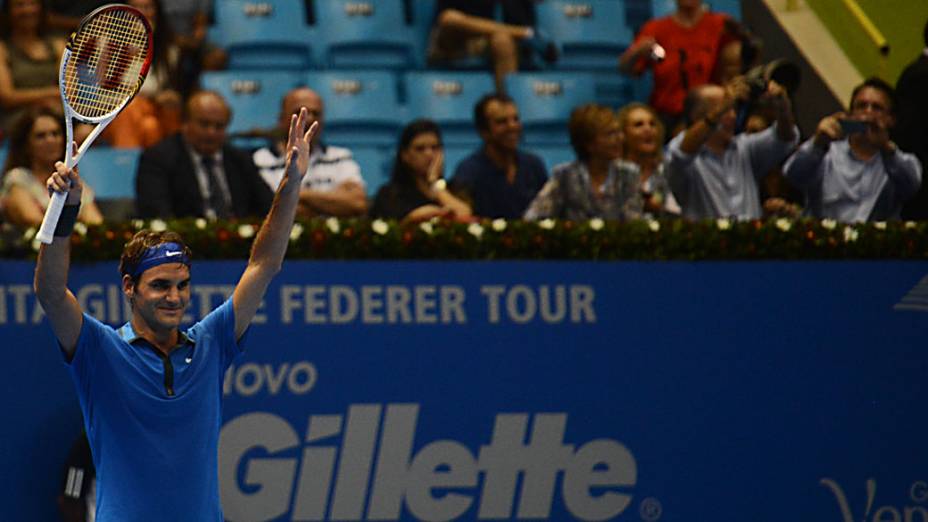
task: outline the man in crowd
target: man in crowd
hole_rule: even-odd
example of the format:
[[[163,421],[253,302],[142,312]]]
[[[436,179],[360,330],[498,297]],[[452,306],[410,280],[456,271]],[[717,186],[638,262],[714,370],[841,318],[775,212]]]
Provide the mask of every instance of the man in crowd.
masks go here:
[[[201,91],[191,96],[187,102],[181,132],[167,138],[143,152],[139,162],[136,183],[136,203],[139,216],[143,218],[167,218],[202,217],[217,219],[264,215],[269,208],[273,193],[262,180],[248,155],[226,143],[226,130],[232,116],[230,108],[220,94],[214,91]]]
[[[805,193],[807,212],[816,217],[833,219],[844,222],[882,221],[899,218],[903,204],[916,193],[920,185],[922,170],[918,160],[913,154],[903,153],[888,135],[894,123],[895,95],[891,86],[879,78],[871,78],[855,88],[852,94],[849,114],[839,113],[827,116],[820,121],[814,136],[808,140],[794,153],[785,166],[784,173],[787,179]]]
[[[735,104],[749,96],[750,90],[743,77],[737,77],[724,87],[713,85],[697,87],[688,94],[686,108],[688,127],[671,141],[668,147],[668,174],[673,192],[683,211],[682,215],[688,219],[725,218],[749,219],[760,218],[762,214],[758,183],[770,170],[786,158],[798,140],[798,130],[795,125],[789,98],[784,88],[773,81],[769,82],[764,96],[774,105],[777,116],[776,123],[765,130],[754,134],[735,134],[736,117]]]
[[[913,152],[920,160],[923,173],[928,165],[928,22],[926,22],[923,33],[925,47],[915,61],[908,65],[902,73],[896,85],[898,108],[895,112],[897,120],[893,135],[900,149]],[[902,217],[906,219],[928,220],[928,184],[922,183],[920,190],[903,208]]]
[[[223,374],[244,348],[245,334],[271,282],[282,266],[298,203],[300,183],[308,168],[310,143],[315,126],[305,129],[308,118],[305,110],[291,121],[285,177],[278,187],[273,204],[254,240],[248,263],[230,298],[188,329],[179,329],[191,299],[191,251],[176,232],[140,230],[125,247],[120,262],[122,290],[131,307],[131,319],[117,331],[84,312],[74,294],[67,288],[71,236],[83,188],[79,174],[59,161],[47,184],[49,190],[66,194],[66,202],[51,244],[40,246],[34,284],[37,299],[46,313],[76,389],[96,472],[96,522],[152,522],[167,519],[177,522],[222,522],[219,493],[218,458]]]
[[[477,130],[484,143],[482,147],[459,163],[451,181],[456,193],[465,194],[472,202],[473,214],[481,217],[514,219],[521,218],[525,210],[546,182],[547,174],[544,164],[538,156],[518,149],[522,133],[522,126],[516,105],[509,96],[502,94],[489,94],[480,99],[474,108],[474,117]]]
[[[276,134],[269,145],[255,151],[252,158],[262,177],[272,190],[276,188],[283,176],[286,157],[286,135],[292,115],[298,113],[301,107],[306,107],[311,121],[318,122],[319,126],[311,145],[310,166],[309,174],[304,177],[300,195],[299,216],[310,217],[319,215],[345,217],[364,215],[367,209],[366,191],[360,170],[349,149],[324,144],[321,140],[321,134],[324,127],[324,104],[320,96],[314,91],[306,87],[299,87],[290,91],[283,97]]]

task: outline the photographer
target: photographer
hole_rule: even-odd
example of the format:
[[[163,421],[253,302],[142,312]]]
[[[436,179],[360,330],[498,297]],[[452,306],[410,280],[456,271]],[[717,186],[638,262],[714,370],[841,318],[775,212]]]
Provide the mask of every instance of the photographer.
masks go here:
[[[786,90],[774,81],[768,81],[766,90],[757,94],[776,109],[776,121],[773,126],[754,134],[737,134],[735,129],[737,116],[735,108],[738,102],[751,99],[751,88],[744,78],[739,76],[725,86],[705,85],[692,90],[687,96],[685,105],[688,128],[673,139],[668,146],[668,173],[672,190],[683,211],[682,215],[689,219],[722,218],[752,219],[761,217],[762,213],[758,185],[759,180],[788,155],[798,140],[798,130],[795,125],[790,101]]]
[[[785,175],[790,182],[805,193],[807,212],[816,217],[833,219],[844,222],[880,221],[899,218],[903,204],[918,190],[921,180],[921,167],[915,155],[902,152],[889,138],[889,131],[894,124],[895,94],[891,86],[879,78],[871,78],[855,88],[851,96],[850,114],[840,113],[827,116],[821,120],[813,137],[808,140],[794,153],[785,166]]]

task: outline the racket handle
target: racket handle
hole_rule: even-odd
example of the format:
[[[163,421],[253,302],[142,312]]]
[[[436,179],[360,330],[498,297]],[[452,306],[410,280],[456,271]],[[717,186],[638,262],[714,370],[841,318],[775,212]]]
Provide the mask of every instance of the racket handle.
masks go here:
[[[53,192],[50,202],[47,208],[40,228],[37,234],[38,239],[44,244],[48,244],[52,243],[54,236],[54,232],[56,228],[67,197],[66,193]]]

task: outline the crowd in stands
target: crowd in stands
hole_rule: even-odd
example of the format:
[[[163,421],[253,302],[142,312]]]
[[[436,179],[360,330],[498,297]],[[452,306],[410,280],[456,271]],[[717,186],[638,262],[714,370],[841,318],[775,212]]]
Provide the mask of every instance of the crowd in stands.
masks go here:
[[[928,73],[928,25],[925,54],[904,72],[897,89],[880,79],[868,79],[854,90],[847,111],[824,116],[812,136],[801,139],[787,87],[766,77],[759,85],[747,82],[743,73],[759,63],[757,40],[731,15],[714,12],[699,0],[677,0],[674,12],[645,22],[623,52],[612,54],[611,76],[654,75],[648,104],[637,101],[614,107],[593,98],[574,105],[560,126],[566,131],[573,160],[548,166],[535,149],[545,145],[526,142],[518,100],[506,93],[509,80],[525,70],[556,67],[562,57],[558,39],[539,26],[534,0],[407,0],[407,5],[429,4],[432,26],[421,48],[429,68],[482,67],[494,85],[469,108],[473,124],[471,150],[448,162],[442,124],[427,115],[394,122],[399,130],[389,177],[363,172],[352,150],[351,134],[332,144],[319,131],[312,145],[310,172],[302,182],[300,216],[370,216],[405,220],[499,218],[515,219],[626,220],[654,217],[757,219],[772,215],[809,216],[852,222],[926,218],[928,198],[921,182],[928,151],[928,119],[924,96]],[[339,104],[301,81],[286,87],[276,105],[263,108],[269,127],[252,135],[246,151],[227,130],[235,114],[227,95],[200,87],[199,74],[231,65],[222,46],[207,39],[209,20],[222,5],[204,1],[127,0],[150,20],[155,32],[154,66],[139,94],[93,146],[139,149],[134,216],[145,218],[201,217],[219,219],[265,215],[281,177],[289,119],[304,106],[324,130],[326,105]],[[0,190],[0,220],[22,227],[37,226],[48,201],[43,182],[65,150],[56,72],[65,31],[101,2],[44,2],[40,0],[4,0],[0,32],[0,126],[8,150]],[[86,191],[81,221],[97,224],[106,216],[93,202],[93,189]],[[326,0],[306,1],[308,18]],[[358,86],[340,85],[332,92],[349,91]],[[583,1],[571,7],[583,16]]]

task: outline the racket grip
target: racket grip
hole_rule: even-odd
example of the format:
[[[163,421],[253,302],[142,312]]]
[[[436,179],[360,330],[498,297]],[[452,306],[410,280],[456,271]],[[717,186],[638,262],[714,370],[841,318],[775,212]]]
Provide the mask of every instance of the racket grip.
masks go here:
[[[51,199],[44,216],[43,221],[37,234],[37,238],[44,244],[48,244],[52,243],[54,236],[54,232],[56,228],[67,197],[66,193],[53,192]]]

